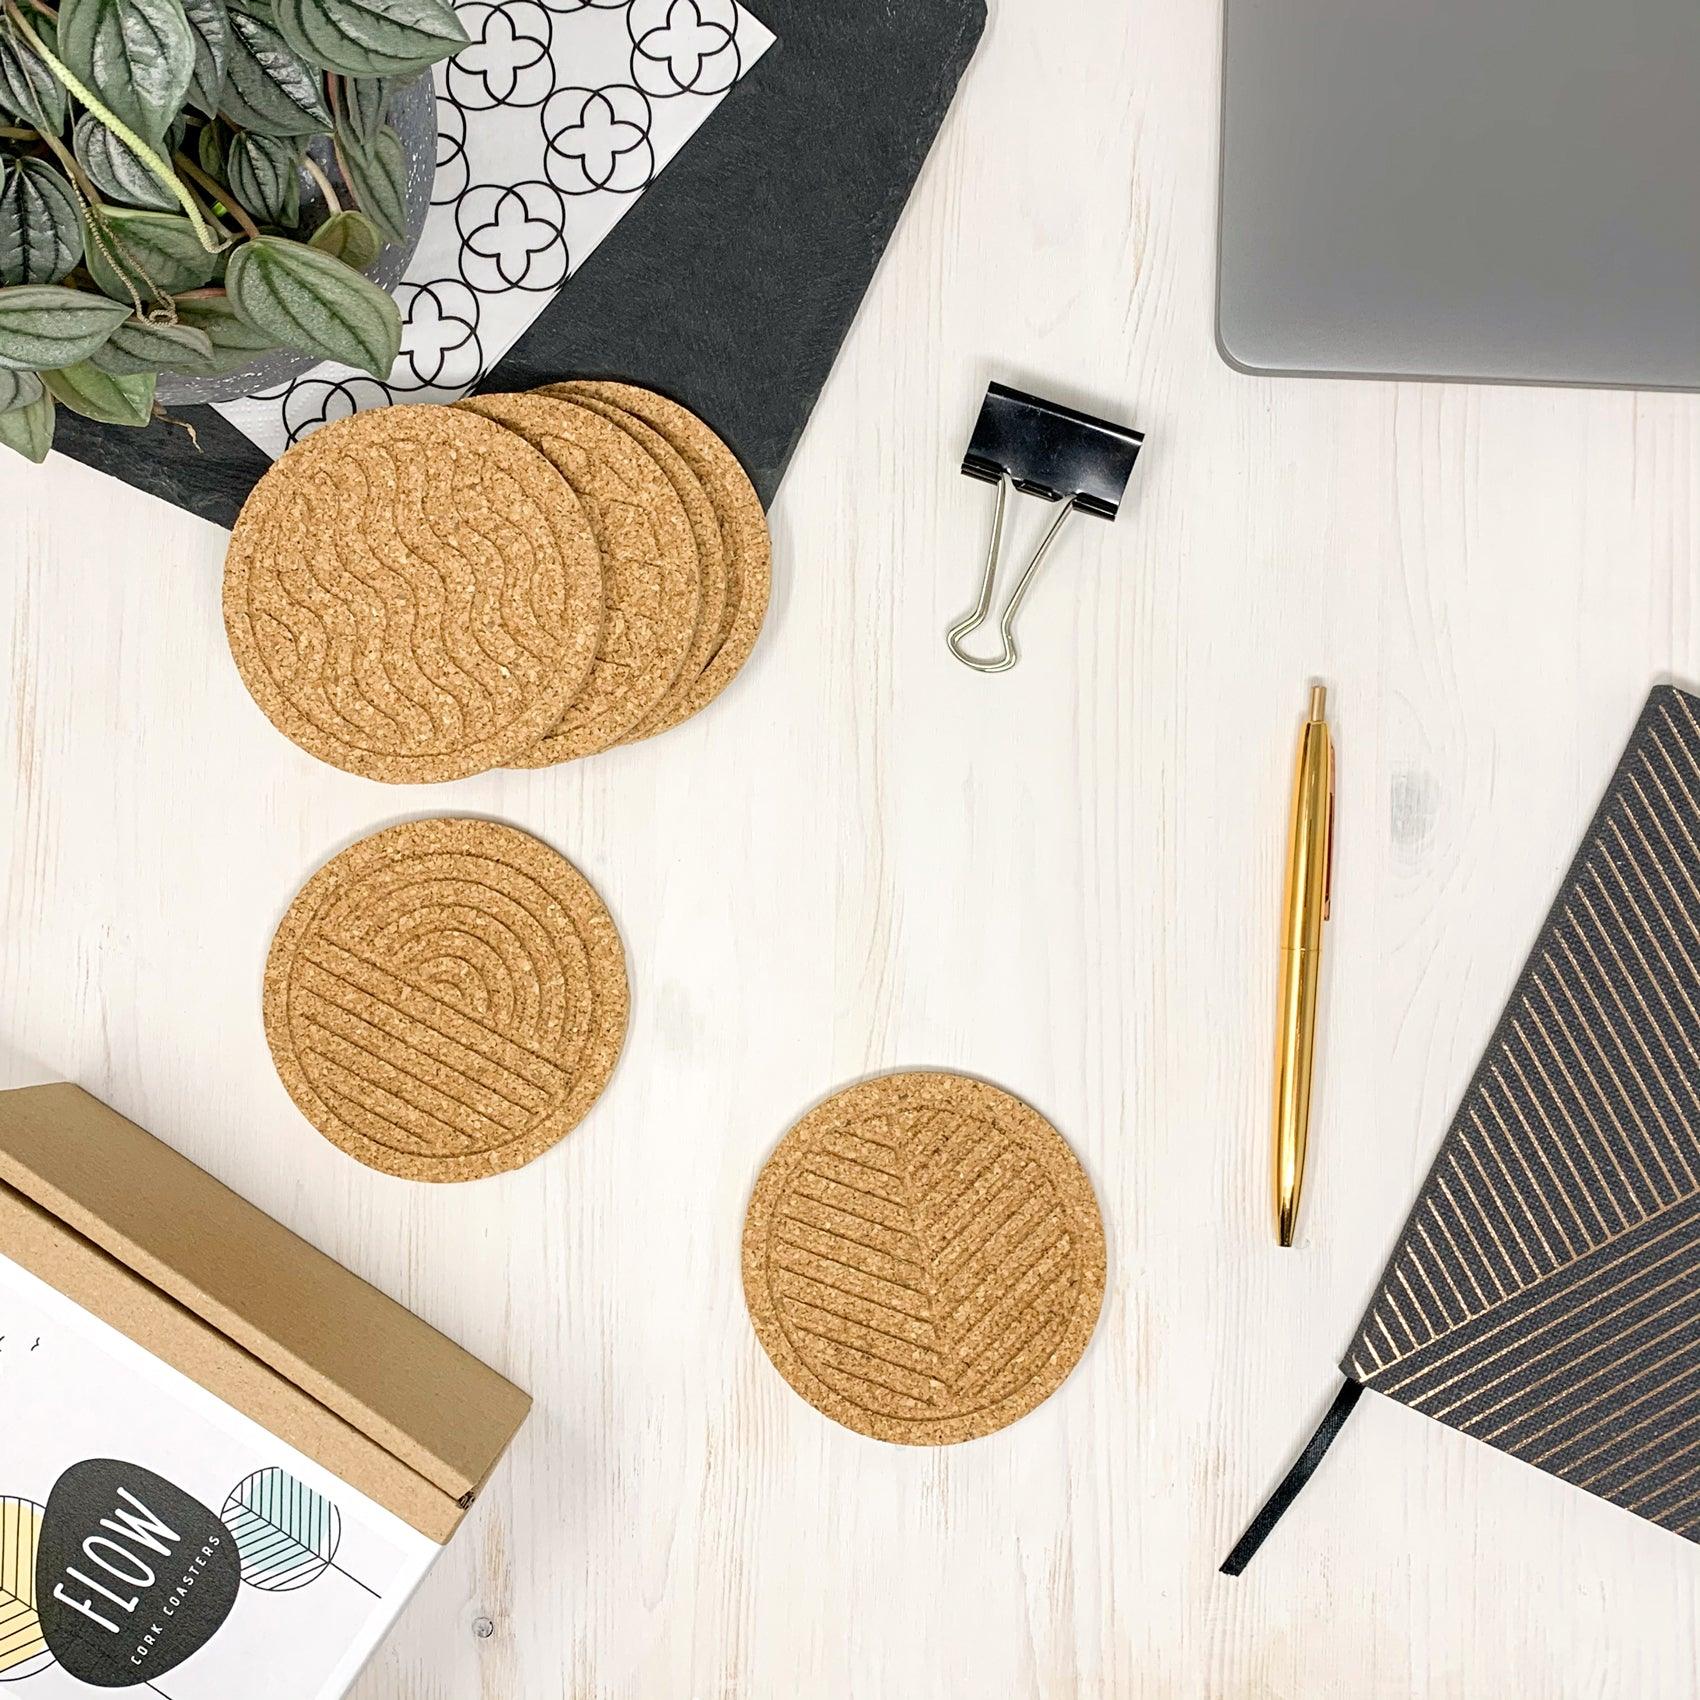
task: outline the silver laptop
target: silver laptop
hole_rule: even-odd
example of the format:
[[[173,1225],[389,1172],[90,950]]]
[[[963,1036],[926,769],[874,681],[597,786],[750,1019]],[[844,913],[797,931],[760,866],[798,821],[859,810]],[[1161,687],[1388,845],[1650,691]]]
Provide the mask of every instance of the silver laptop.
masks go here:
[[[1246,370],[1700,389],[1700,0],[1226,0],[1218,335],[1224,357]]]

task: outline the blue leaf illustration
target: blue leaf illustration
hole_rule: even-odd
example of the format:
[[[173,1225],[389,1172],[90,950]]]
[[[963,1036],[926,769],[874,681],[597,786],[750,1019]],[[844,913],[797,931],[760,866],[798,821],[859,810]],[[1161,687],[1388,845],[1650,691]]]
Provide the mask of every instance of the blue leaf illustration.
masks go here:
[[[242,1581],[267,1593],[293,1591],[316,1581],[333,1562],[341,1537],[341,1516],[334,1504],[280,1468],[273,1468],[253,1473],[236,1488],[224,1506],[223,1519],[235,1538],[241,1561]]]

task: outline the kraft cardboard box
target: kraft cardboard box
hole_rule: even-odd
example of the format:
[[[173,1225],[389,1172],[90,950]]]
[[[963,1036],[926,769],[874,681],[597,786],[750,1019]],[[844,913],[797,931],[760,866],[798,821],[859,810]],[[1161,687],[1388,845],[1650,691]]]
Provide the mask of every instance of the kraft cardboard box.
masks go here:
[[[0,1092],[0,1677],[23,1700],[73,1700],[103,1689],[175,1700],[332,1700],[344,1694],[462,1519],[529,1411],[529,1396],[159,1142],[73,1085]]]

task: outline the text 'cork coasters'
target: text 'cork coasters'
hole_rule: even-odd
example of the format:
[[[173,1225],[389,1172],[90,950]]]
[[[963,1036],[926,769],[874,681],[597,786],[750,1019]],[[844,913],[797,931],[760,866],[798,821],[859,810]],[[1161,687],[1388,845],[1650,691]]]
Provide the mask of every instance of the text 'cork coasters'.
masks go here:
[[[338,855],[305,884],[278,927],[265,969],[264,1016],[267,1039],[283,1082],[305,1117],[339,1148],[377,1170],[414,1180],[445,1182],[479,1178],[521,1167],[564,1137],[583,1118],[608,1083],[624,1041],[629,1005],[623,946],[598,894],[568,861],[524,831],[477,819],[429,819],[382,830]]]
[[[1100,1312],[1107,1272],[1103,1226],[1091,1183],[1062,1137],[1034,1109],[995,1087],[956,1075],[924,1072],[888,1075],[839,1092],[807,1115],[782,1139],[760,1175],[748,1208],[743,1239],[744,1292],[759,1340],[778,1371],[807,1402],[856,1433],[913,1446],[950,1444],[990,1434],[1032,1411],[1060,1386],[1085,1351]]]
[[[553,729],[591,674],[605,619],[601,557],[590,523],[574,492],[544,457],[513,433],[461,410],[424,405],[375,410],[326,425],[282,456],[253,490],[234,528],[224,580],[224,613],[232,651],[248,690],[272,723],[307,751],[348,771],[391,782],[437,782],[468,776],[522,755]]]

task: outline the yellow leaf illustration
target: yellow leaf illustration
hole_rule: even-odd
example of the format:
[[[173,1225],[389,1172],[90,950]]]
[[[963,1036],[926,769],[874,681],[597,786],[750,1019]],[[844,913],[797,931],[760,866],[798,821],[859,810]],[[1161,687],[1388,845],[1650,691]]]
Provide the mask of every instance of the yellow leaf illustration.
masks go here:
[[[43,1637],[36,1607],[35,1568],[41,1528],[42,1510],[27,1500],[0,1496],[0,1682],[14,1682],[35,1674],[54,1662]]]

